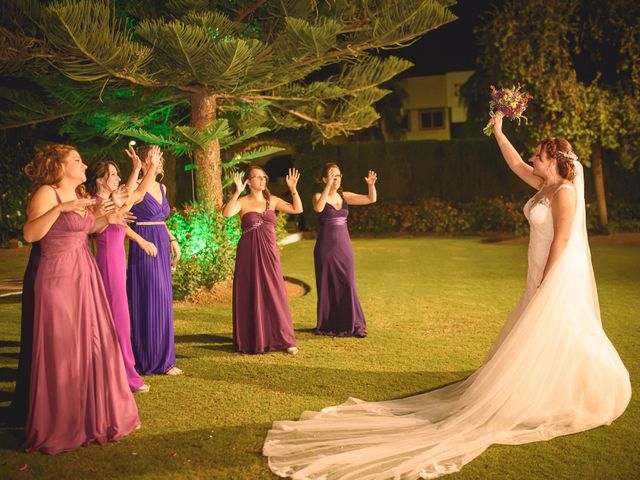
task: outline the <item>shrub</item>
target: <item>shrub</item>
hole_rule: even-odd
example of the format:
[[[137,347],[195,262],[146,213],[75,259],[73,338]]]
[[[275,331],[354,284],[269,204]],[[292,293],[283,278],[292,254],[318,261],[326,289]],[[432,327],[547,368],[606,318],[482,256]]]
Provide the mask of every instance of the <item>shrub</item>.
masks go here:
[[[471,202],[456,203],[435,199],[425,200],[422,204],[383,201],[363,208],[357,207],[350,209],[349,225],[352,232],[358,233],[426,232],[443,233],[487,233],[491,232],[508,233],[518,236],[527,235],[529,231],[528,223],[522,211],[524,200],[520,202],[507,201],[501,197],[489,199],[477,199]],[[640,205],[613,201],[609,207],[610,221],[608,227],[608,232],[640,232]],[[599,232],[597,209],[596,204],[587,204],[587,229],[592,232]]]
[[[174,296],[181,298],[203,287],[207,288],[230,277],[234,270],[237,245],[242,233],[239,214],[227,219],[218,211],[207,211],[194,202],[190,202],[180,210],[175,209],[169,217],[166,222],[169,229],[178,241],[181,251],[181,257],[173,276]],[[286,234],[284,227],[286,220],[286,215],[278,214],[277,218],[276,233],[278,240],[282,239]]]
[[[26,189],[15,188],[6,191],[0,195],[0,245],[5,245],[11,239],[16,238],[20,238],[22,234],[21,230],[26,219],[26,204],[27,194]]]
[[[220,212],[203,210],[197,203],[189,203],[180,210],[174,210],[166,222],[169,229],[178,241],[181,251],[181,258],[173,275],[174,294],[177,298],[181,298],[203,286],[210,286],[229,277],[233,273],[236,247],[241,235],[240,225],[238,216],[227,219]]]

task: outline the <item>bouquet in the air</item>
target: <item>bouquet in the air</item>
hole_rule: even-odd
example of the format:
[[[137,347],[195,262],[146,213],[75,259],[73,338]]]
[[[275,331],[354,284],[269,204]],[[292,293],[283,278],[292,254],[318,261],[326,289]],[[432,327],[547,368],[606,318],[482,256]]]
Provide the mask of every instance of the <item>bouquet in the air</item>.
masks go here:
[[[527,121],[523,114],[526,109],[528,101],[534,97],[520,90],[523,88],[519,85],[510,89],[497,89],[491,85],[490,116],[492,117],[498,112],[502,112],[505,118],[519,121],[524,118]],[[490,121],[483,130],[485,135],[490,136],[493,130],[493,126]]]

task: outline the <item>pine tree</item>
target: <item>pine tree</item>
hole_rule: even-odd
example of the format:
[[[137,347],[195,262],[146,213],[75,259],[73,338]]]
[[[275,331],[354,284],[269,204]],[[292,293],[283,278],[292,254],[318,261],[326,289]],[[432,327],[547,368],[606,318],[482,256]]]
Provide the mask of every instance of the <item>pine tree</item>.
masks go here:
[[[114,137],[126,135],[192,154],[196,170],[198,202],[210,208],[221,207],[223,167],[233,167],[234,161],[222,165],[221,150],[248,140],[268,130],[311,127],[317,140],[343,135],[371,126],[379,117],[372,105],[389,92],[379,86],[411,66],[410,62],[396,57],[379,55],[381,50],[403,47],[424,34],[456,18],[446,7],[456,2],[445,0],[176,0],[159,1],[123,0],[63,0],[52,2],[13,0],[4,3],[3,27],[0,33],[0,70],[6,75],[27,75],[47,91],[51,106],[12,117],[15,122],[62,117],[69,123],[102,122],[103,132]],[[113,105],[140,112],[138,116],[114,114]],[[170,130],[158,131],[161,115],[172,118]],[[262,150],[246,153],[254,156],[274,151],[262,146]],[[54,90],[57,83],[63,86],[61,91]],[[59,75],[69,80],[60,83]]]

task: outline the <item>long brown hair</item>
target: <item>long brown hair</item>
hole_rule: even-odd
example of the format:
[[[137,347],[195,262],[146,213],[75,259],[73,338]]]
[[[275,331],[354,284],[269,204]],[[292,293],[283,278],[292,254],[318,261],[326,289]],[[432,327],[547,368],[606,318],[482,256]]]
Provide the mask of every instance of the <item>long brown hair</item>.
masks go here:
[[[117,173],[120,177],[120,170],[117,164],[112,161],[98,161],[89,167],[86,172],[87,179],[85,183],[87,190],[91,196],[97,195],[98,186],[96,180],[105,178],[109,173],[109,165],[113,166],[116,170]]]
[[[262,167],[255,165],[250,165],[245,172],[244,177],[244,181],[249,180],[252,171],[256,170],[260,170],[267,178],[267,180],[265,183],[265,188],[263,192],[263,196],[264,195],[266,200],[269,201],[271,196],[270,192],[267,186],[268,182],[268,176]]]
[[[64,171],[63,164],[65,159],[69,153],[77,149],[73,146],[62,144],[51,144],[43,147],[38,150],[30,162],[25,166],[24,171],[31,183],[30,188],[30,194],[33,194],[39,188],[44,185],[50,185],[56,188],[64,177]],[[86,197],[87,193],[83,185],[79,185],[76,189],[76,193],[82,197]]]
[[[572,182],[576,173],[573,161],[566,155],[573,152],[571,144],[565,138],[549,138],[541,141],[541,152],[545,151],[549,157],[554,159],[556,162],[558,172],[561,177]]]

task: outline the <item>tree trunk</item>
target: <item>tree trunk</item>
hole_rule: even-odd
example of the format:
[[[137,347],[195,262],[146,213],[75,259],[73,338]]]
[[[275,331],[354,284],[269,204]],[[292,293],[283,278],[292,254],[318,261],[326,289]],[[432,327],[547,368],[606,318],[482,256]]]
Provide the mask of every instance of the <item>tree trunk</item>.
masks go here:
[[[598,209],[600,226],[604,230],[607,228],[608,220],[603,169],[603,157],[601,144],[594,144],[592,147],[591,158],[594,186]]]
[[[206,209],[220,210],[223,202],[222,183],[222,164],[219,140],[214,140],[204,150],[196,149],[194,153],[194,163],[196,167],[196,199]],[[217,106],[216,97],[204,88],[198,92],[193,94],[191,98],[192,114],[192,126],[199,130],[204,130],[211,126],[216,119],[216,110]]]

